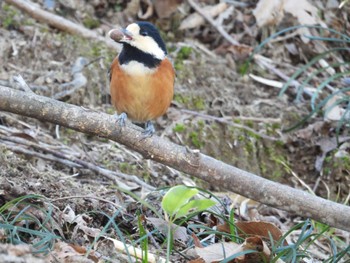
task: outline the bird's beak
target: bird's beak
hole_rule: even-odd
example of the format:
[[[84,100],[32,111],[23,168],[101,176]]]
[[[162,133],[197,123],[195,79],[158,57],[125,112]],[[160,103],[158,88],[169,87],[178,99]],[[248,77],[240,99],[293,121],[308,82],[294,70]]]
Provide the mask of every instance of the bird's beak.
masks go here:
[[[132,40],[133,38],[133,36],[131,32],[125,29],[122,29],[121,31],[123,34],[123,38],[126,40]]]
[[[111,39],[115,41],[120,43],[124,42],[128,42],[133,39],[133,36],[131,32],[125,29],[112,29],[108,34]]]

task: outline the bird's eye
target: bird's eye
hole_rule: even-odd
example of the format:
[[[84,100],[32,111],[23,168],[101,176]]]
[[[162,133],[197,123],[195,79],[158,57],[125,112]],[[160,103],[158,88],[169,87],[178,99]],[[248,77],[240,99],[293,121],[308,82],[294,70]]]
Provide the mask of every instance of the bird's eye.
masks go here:
[[[144,31],[142,31],[139,33],[143,36],[148,36],[148,32]]]

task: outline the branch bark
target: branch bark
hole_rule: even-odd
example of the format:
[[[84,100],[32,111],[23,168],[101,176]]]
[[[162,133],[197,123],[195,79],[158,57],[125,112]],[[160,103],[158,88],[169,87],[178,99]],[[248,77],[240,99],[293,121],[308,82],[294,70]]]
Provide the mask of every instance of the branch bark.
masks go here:
[[[6,3],[14,6],[20,10],[28,14],[33,18],[39,21],[50,25],[56,28],[74,35],[79,35],[82,37],[96,40],[97,41],[106,43],[107,46],[116,50],[116,51],[120,51],[120,46],[113,41],[96,33],[96,32],[88,29],[81,25],[75,23],[62,17],[41,9],[38,5],[30,2],[31,1],[19,0],[5,0]]]
[[[140,153],[145,157],[172,167],[178,170],[204,180],[210,183],[260,202],[304,217],[308,217],[337,228],[350,231],[350,207],[336,203],[278,183],[271,181],[229,165],[203,154],[192,151],[156,136],[148,138],[143,138],[139,127],[129,124],[122,129],[117,129],[113,116],[104,113],[91,110],[58,101],[32,93],[28,93],[0,86],[0,110],[14,113],[61,125],[88,134],[104,137],[123,144]]]

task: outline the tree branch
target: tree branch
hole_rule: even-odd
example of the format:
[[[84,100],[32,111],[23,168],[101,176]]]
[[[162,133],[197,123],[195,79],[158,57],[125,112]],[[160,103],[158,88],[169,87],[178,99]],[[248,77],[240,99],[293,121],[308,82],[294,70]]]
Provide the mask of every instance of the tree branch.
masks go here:
[[[148,138],[143,138],[139,127],[129,124],[122,129],[116,128],[114,117],[108,114],[87,109],[41,96],[0,86],[0,110],[6,111],[61,125],[81,132],[107,138],[123,144],[140,153],[145,157],[164,164],[218,186],[260,202],[304,217],[309,217],[331,226],[350,231],[350,207],[336,203],[278,183],[271,181],[229,165],[205,155],[194,151],[186,150],[186,148],[155,136]]]
[[[218,25],[213,18],[206,14],[200,6],[196,2],[192,0],[188,0],[188,2],[192,8],[193,8],[202,16],[219,32],[230,44],[235,45],[235,46],[240,45],[240,43],[231,37],[231,35],[226,32],[222,25]]]
[[[81,25],[75,23],[62,17],[46,11],[41,9],[38,5],[33,3],[29,1],[21,0],[5,0],[6,3],[14,6],[24,12],[28,14],[35,19],[39,21],[74,35],[79,35],[85,38],[93,39],[97,41],[106,43],[107,46],[116,50],[116,51],[120,51],[120,46],[110,39],[102,36],[98,34],[94,31],[88,29]]]

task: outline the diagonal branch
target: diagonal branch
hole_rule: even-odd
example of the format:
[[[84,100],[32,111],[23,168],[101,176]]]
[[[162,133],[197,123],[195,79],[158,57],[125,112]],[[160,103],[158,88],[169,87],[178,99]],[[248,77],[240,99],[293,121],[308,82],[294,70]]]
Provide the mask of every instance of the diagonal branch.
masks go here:
[[[131,124],[120,130],[116,128],[113,116],[100,112],[94,111],[41,96],[0,86],[0,110],[6,111],[61,125],[85,133],[105,137],[125,145],[141,154],[145,157],[164,164],[218,186],[260,202],[304,217],[309,217],[331,226],[350,231],[350,207],[336,203],[278,183],[271,181],[229,165],[203,154],[191,150],[155,136],[143,139],[140,128]]]
[[[120,50],[120,46],[108,38],[102,36],[97,33],[71,21],[62,17],[47,11],[43,10],[36,4],[29,1],[21,0],[5,0],[6,3],[14,6],[24,12],[28,14],[35,19],[41,22],[48,24],[65,32],[75,35],[79,35],[85,38],[93,39],[99,42],[104,42],[107,46],[116,50]]]

